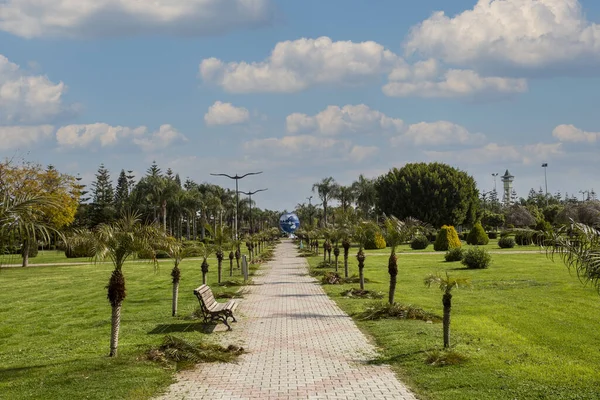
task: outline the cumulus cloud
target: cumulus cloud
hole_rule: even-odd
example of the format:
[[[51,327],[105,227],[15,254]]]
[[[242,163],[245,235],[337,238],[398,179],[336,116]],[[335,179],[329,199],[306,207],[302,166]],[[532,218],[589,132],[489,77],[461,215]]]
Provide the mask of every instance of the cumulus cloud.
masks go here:
[[[305,38],[277,43],[269,58],[261,62],[231,62],[227,63],[215,58],[204,59],[200,65],[200,75],[204,81],[222,86],[226,91],[239,93],[260,92],[297,92],[318,84],[348,84],[359,83],[379,76],[392,70],[399,57],[376,42],[370,41],[355,43],[351,41],[332,41],[328,36],[315,39]]]
[[[346,105],[342,107],[332,105],[314,116],[309,116],[305,114],[295,113],[290,115],[285,119],[288,133],[315,132],[326,135],[336,135],[342,133],[366,133],[386,131],[397,132],[401,131],[404,125],[402,119],[391,118],[379,111],[373,109],[363,104],[357,105]]]
[[[274,9],[271,0],[180,0],[158,1],[124,0],[80,0],[74,1],[52,0],[5,0],[0,3],[0,29],[18,36],[27,38],[42,37],[84,37],[127,36],[147,34],[162,34],[186,36],[199,36],[223,33],[239,27],[253,27],[268,23],[272,18]]]
[[[413,96],[431,98],[465,97],[469,96],[492,95],[503,95],[527,92],[528,86],[526,79],[521,79],[498,77],[483,77],[473,70],[466,70],[452,69],[440,73],[439,68],[435,67],[435,59],[421,65],[416,64],[413,68],[402,66],[393,70],[389,76],[390,82],[383,87],[384,94],[394,97],[406,97]]]
[[[556,127],[553,131],[553,136],[561,142],[582,142],[593,143],[600,140],[600,132],[587,132],[572,125],[567,125],[563,124]]]
[[[298,135],[296,136],[286,136],[279,138],[256,139],[245,143],[244,146],[246,150],[259,150],[262,152],[274,152],[271,154],[278,154],[285,157],[302,152],[320,151],[328,149],[340,144],[340,141],[333,139],[326,139],[311,135]]]
[[[474,145],[481,144],[485,138],[484,134],[470,132],[463,126],[447,121],[439,121],[435,122],[422,122],[414,124],[408,126],[403,135],[392,138],[391,141],[392,145],[398,145],[407,141],[419,146],[430,146],[456,144],[457,143],[461,144]]]
[[[405,43],[407,53],[416,53],[440,59],[452,64],[465,65],[490,66],[497,63],[522,69],[553,68],[577,65],[598,65],[600,58],[600,25],[587,21],[578,0],[479,0],[474,8],[450,18],[443,12],[436,12],[428,19],[413,27]]]
[[[209,109],[204,118],[206,125],[227,125],[240,124],[248,121],[250,117],[250,113],[246,108],[233,106],[231,103],[224,103],[220,101],[216,101]]]
[[[33,144],[45,139],[51,136],[54,130],[53,126],[49,125],[43,125],[41,126],[0,126],[0,150],[18,149],[18,148],[22,149],[27,148]]]
[[[0,54],[0,124],[32,124],[48,122],[74,109],[63,104],[62,97],[66,91],[66,86],[63,82],[56,83],[52,82],[46,76],[29,74],[22,70],[18,65],[11,62],[4,56]]]
[[[366,159],[372,158],[374,156],[379,153],[379,148],[375,146],[364,146],[356,145],[351,148],[347,158],[351,161],[360,162]]]
[[[95,123],[97,124],[79,125],[70,125],[62,127],[56,132],[56,138],[60,146],[66,148],[86,148],[94,146],[106,147],[113,146],[124,140],[130,139],[132,143],[137,144],[143,151],[150,151],[163,148],[177,141],[186,141],[185,136],[180,133],[170,125],[162,125],[158,131],[150,132],[147,127],[143,126],[132,128],[120,126],[113,126],[103,123]]]
[[[484,164],[489,164],[490,160],[494,160],[495,162],[528,164],[545,161],[551,156],[558,156],[563,154],[562,143],[540,143],[525,145],[500,145],[496,143],[489,143],[481,147],[456,151],[427,151],[423,152],[432,160],[441,160],[451,162],[475,165]]]

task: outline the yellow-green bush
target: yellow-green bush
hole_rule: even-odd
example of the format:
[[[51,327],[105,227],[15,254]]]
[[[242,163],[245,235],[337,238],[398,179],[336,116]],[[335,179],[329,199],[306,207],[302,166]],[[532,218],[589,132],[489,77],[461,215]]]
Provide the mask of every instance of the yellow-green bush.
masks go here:
[[[385,249],[387,245],[385,240],[381,233],[377,232],[373,232],[375,233],[370,234],[365,243],[364,249],[368,250],[379,249]]]
[[[461,242],[458,236],[457,232],[453,226],[442,226],[437,235],[436,240],[434,244],[434,251],[447,251],[453,248],[461,248]]]

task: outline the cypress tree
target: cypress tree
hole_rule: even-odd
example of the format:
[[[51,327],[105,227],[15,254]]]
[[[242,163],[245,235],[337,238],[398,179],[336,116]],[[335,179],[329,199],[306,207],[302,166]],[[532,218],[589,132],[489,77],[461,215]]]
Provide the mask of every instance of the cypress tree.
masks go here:
[[[115,211],[114,200],[115,196],[109,171],[105,168],[104,164],[101,164],[96,174],[96,180],[92,183],[93,201],[91,209],[91,222],[93,226],[97,225],[101,223],[106,223],[112,221],[115,217]]]

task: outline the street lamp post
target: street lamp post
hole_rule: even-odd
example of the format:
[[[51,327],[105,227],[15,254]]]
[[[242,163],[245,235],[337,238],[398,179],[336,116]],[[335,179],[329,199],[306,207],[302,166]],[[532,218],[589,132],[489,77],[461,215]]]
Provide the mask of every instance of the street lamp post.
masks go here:
[[[240,191],[240,193],[244,194],[249,196],[250,216],[250,232],[252,235],[253,231],[252,210],[252,195],[253,195],[259,192],[266,191],[269,189],[267,188],[265,189],[261,189],[254,191],[246,192]]]
[[[224,176],[229,178],[235,180],[236,184],[236,197],[235,220],[235,229],[234,227],[235,233],[235,240],[238,240],[238,218],[239,200],[239,196],[238,181],[243,178],[250,175],[255,175],[262,174],[262,171],[258,171],[260,172],[255,172],[247,173],[241,176],[235,175],[236,176],[232,176],[225,174],[215,174],[211,173],[210,175],[215,176]]]
[[[545,190],[546,204],[548,207],[548,195],[547,178],[547,171],[548,163],[544,163],[541,165],[544,169],[545,183]]]
[[[498,173],[492,173],[491,175],[493,176],[494,180],[494,191],[496,191],[496,178],[498,175]]]

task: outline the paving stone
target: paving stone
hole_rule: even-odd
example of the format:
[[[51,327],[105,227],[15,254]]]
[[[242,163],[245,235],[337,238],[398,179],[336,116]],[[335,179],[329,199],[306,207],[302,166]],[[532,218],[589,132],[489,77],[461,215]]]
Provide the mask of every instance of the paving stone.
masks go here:
[[[374,348],[348,315],[329,299],[315,279],[309,276],[306,259],[297,257],[296,246],[287,240],[275,248],[275,259],[263,266],[236,311],[239,321],[230,332],[216,332],[224,344],[233,343],[242,345],[248,351],[235,364],[201,364],[196,369],[179,373],[178,380],[160,400],[189,399],[287,399],[380,399],[413,400],[417,398],[398,379],[388,365],[368,365],[368,361],[377,355]]]

